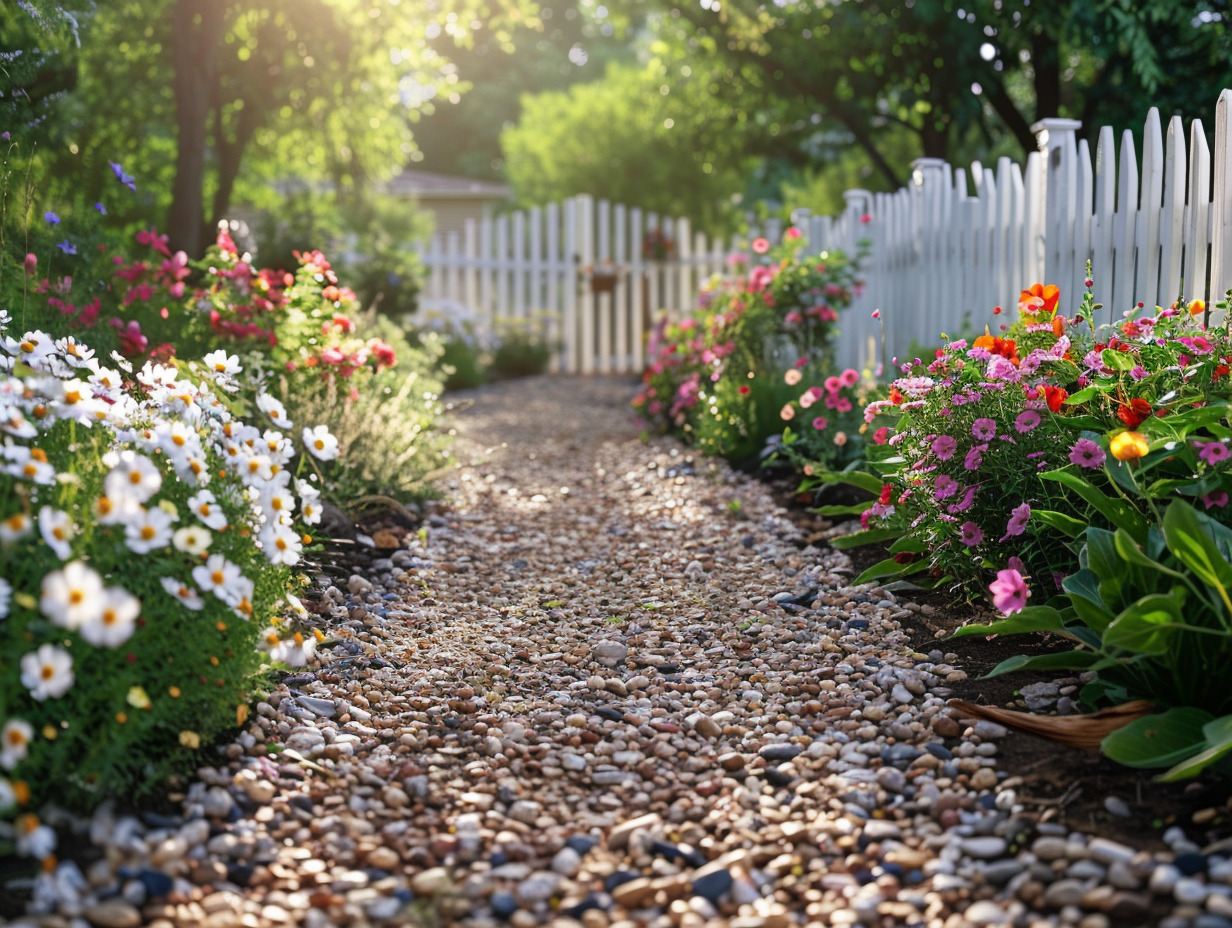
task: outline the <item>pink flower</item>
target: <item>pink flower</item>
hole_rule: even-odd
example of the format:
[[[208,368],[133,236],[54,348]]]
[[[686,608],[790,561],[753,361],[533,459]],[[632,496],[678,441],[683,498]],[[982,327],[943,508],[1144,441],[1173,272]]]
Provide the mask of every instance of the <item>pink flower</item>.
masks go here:
[[[828,376],[824,382],[825,389],[832,394],[838,393],[841,389],[843,385],[838,377],[834,376]]]
[[[959,490],[959,486],[958,482],[948,475],[942,474],[937,477],[934,482],[934,499],[939,500],[948,498],[956,494]]]
[[[977,524],[972,521],[967,521],[962,524],[961,529],[961,542],[968,547],[973,547],[981,543],[984,538],[984,533]]]
[[[957,448],[957,443],[955,439],[948,435],[940,435],[932,442],[931,449],[938,459],[944,461],[950,460],[953,456]]]
[[[1017,570],[1012,568],[999,571],[996,580],[988,587],[993,595],[994,606],[1005,615],[1010,615],[1022,611],[1030,594],[1023,575]]]
[[[1201,497],[1206,510],[1213,508],[1223,508],[1227,506],[1229,502],[1229,495],[1224,490],[1216,490]]]
[[[787,385],[793,386],[799,383],[802,378],[802,375],[800,370],[796,368],[789,368],[784,375],[784,380]]]
[[[880,319],[881,314],[879,309],[875,309],[871,314],[872,319]]]
[[[874,443],[878,445],[881,445],[886,443],[888,439],[888,427],[883,426],[874,431],[873,437]]]
[[[987,449],[987,445],[977,445],[969,450],[964,459],[964,468],[969,471],[974,471],[979,469],[982,464],[982,454]]]
[[[793,419],[795,415],[795,411],[794,406],[790,403],[784,405],[780,411],[780,418],[785,421],[789,421]]]
[[[798,401],[802,409],[808,409],[817,401],[811,391],[805,391],[800,397]]]
[[[801,230],[791,225],[783,234],[783,238],[788,241],[798,239],[802,236]]]
[[[996,434],[996,423],[992,418],[982,417],[975,420],[970,431],[974,437],[982,441],[986,441],[992,439]]]
[[[1027,433],[1032,431],[1040,424],[1041,418],[1038,412],[1028,409],[1019,414],[1015,421],[1015,428],[1020,433]]]
[[[1069,459],[1072,463],[1088,469],[1098,469],[1104,465],[1106,454],[1100,445],[1088,438],[1079,438],[1070,450]]]
[[[28,276],[34,276],[37,271],[38,260],[36,255],[32,253],[27,253],[24,260],[24,264],[25,274]]]
[[[1226,445],[1218,441],[1211,441],[1203,443],[1195,442],[1194,446],[1198,449],[1198,457],[1208,464],[1213,466],[1229,458],[1232,454]]]
[[[950,504],[947,508],[948,512],[952,515],[960,512],[964,512],[972,506],[976,492],[976,487],[972,486],[967,488],[962,499],[958,503]]]
[[[846,368],[839,376],[839,380],[842,386],[847,387],[854,386],[859,380],[860,375],[857,371],[851,368]]]
[[[791,325],[803,323],[803,316],[797,311],[789,311],[784,318],[785,323]]]
[[[754,239],[751,246],[753,251],[758,254],[766,254],[770,249],[770,244],[768,240],[762,236],[758,238]]]
[[[1007,523],[1006,534],[998,540],[1002,543],[1005,542],[1008,538],[1018,536],[1023,533],[1030,518],[1031,513],[1030,504],[1024,503],[1012,510],[1011,517]]]
[[[860,220],[862,224],[868,224],[873,221],[873,217],[870,213],[865,213],[861,215]]]
[[[813,421],[813,427],[819,431],[825,430],[828,426],[828,420],[823,416],[818,416]]]

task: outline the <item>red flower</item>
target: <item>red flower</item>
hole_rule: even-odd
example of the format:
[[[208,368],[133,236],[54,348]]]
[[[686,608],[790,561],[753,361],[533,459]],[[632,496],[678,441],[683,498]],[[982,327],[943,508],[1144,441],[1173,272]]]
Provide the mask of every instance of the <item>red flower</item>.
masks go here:
[[[1042,390],[1049,410],[1055,413],[1059,411],[1069,394],[1064,388],[1047,385],[1043,385]]]
[[[879,502],[883,504],[887,504],[891,501],[893,489],[892,485],[886,483],[882,488],[879,497]]]
[[[749,385],[742,385],[738,388],[738,392],[743,396],[747,396],[751,391]]]
[[[901,405],[904,400],[903,396],[897,387],[891,386],[889,394],[889,399],[893,405]]]
[[[1117,411],[1118,418],[1130,429],[1134,429],[1152,415],[1152,408],[1149,402],[1141,398],[1134,398],[1127,404],[1120,404]]]

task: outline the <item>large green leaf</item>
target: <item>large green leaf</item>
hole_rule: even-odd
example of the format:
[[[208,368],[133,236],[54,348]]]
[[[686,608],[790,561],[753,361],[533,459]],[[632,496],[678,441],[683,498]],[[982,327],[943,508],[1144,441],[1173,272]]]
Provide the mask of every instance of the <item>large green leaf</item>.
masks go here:
[[[1101,359],[1104,365],[1110,369],[1122,372],[1127,372],[1132,370],[1136,366],[1137,362],[1136,358],[1128,354],[1108,348],[1101,351]]]
[[[1117,386],[1114,382],[1101,382],[1090,385],[1074,393],[1069,395],[1065,401],[1065,405],[1069,406],[1080,405],[1088,401],[1101,394],[1109,392]]]
[[[1206,768],[1232,753],[1232,715],[1226,715],[1206,723],[1203,727],[1205,750],[1180,762],[1157,778],[1163,782],[1172,782],[1196,776]]]
[[[1085,670],[1090,669],[1102,659],[1099,654],[1085,650],[1074,650],[1033,656],[1016,655],[1001,662],[984,676],[992,677],[1019,670],[1047,670],[1066,669]]]
[[[1118,530],[1114,536],[1115,549],[1122,559],[1128,563],[1148,570],[1157,571],[1178,578],[1183,578],[1183,574],[1164,565],[1147,553],[1125,532]]]
[[[1085,550],[1089,567],[1098,578],[1100,596],[1106,607],[1115,612],[1123,608],[1126,603],[1125,587],[1133,580],[1127,570],[1127,566],[1117,551],[1114,533],[1101,528],[1092,527],[1087,532]]]
[[[852,581],[852,585],[858,585],[886,577],[907,577],[929,568],[929,561],[921,560],[906,564],[899,563],[893,558],[887,558],[869,567]]]
[[[1072,607],[1080,620],[1097,633],[1101,634],[1114,619],[1114,613],[1106,606],[1100,593],[1098,576],[1087,566],[1066,578],[1062,582],[1063,590],[1069,594]]]
[[[1105,494],[1079,475],[1069,470],[1062,469],[1040,473],[1039,478],[1055,481],[1074,492],[1093,507],[1116,527],[1125,529],[1135,540],[1144,541],[1147,533],[1147,522],[1139,512],[1124,501],[1110,497]]]
[[[831,505],[824,505],[817,507],[814,511],[819,514],[825,516],[848,515],[860,515],[872,506],[872,501],[861,502],[861,503],[842,505],[835,504]]]
[[[1060,612],[1048,606],[1034,606],[1025,608],[1019,612],[986,625],[973,624],[964,626],[955,631],[951,637],[961,637],[1018,634],[1031,632],[1060,631],[1064,630],[1064,623]]]
[[[1118,763],[1138,768],[1169,767],[1192,756],[1207,743],[1202,727],[1213,718],[1210,713],[1196,707],[1177,707],[1160,714],[1153,714],[1138,719],[1106,736],[1100,745],[1104,754]]]
[[[895,528],[877,528],[840,536],[830,539],[829,543],[833,548],[844,550],[868,544],[885,542],[900,536],[903,530]]]
[[[1185,625],[1181,610],[1183,606],[1183,590],[1178,589],[1177,594],[1153,594],[1143,597],[1123,610],[1102,634],[1104,647],[1116,647],[1139,654],[1162,655],[1168,651],[1170,638]]]
[[[824,484],[843,484],[866,490],[878,495],[886,482],[882,479],[870,473],[858,471],[840,471],[827,470],[814,474],[815,478]]]
[[[1071,538],[1078,538],[1088,526],[1086,522],[1064,513],[1048,510],[1039,510],[1033,509],[1031,515],[1032,519],[1041,522],[1046,525],[1061,532]]]
[[[1228,607],[1228,612],[1222,616],[1226,628],[1232,626],[1232,605],[1229,600],[1229,590],[1232,586],[1232,566],[1221,551],[1204,521],[1192,506],[1180,500],[1174,500],[1165,512],[1163,523],[1164,533],[1171,553],[1204,582],[1215,589]]]

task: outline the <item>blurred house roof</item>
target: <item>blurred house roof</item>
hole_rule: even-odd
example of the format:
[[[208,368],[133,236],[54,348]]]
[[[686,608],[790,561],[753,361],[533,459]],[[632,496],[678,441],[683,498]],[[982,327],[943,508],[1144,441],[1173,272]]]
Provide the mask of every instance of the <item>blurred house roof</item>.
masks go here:
[[[399,196],[422,198],[462,198],[482,200],[498,200],[512,196],[512,188],[503,184],[418,170],[407,169],[386,184],[385,189],[387,193]]]

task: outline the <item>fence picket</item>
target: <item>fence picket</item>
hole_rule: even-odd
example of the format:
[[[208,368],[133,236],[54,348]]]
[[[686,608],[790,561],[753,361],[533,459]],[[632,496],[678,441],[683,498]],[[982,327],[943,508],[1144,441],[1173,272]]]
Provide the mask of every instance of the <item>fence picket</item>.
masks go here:
[[[1221,299],[1232,286],[1232,90],[1226,89],[1221,92],[1216,110],[1214,162],[1214,185],[1212,201],[1211,262],[1208,304]]]

